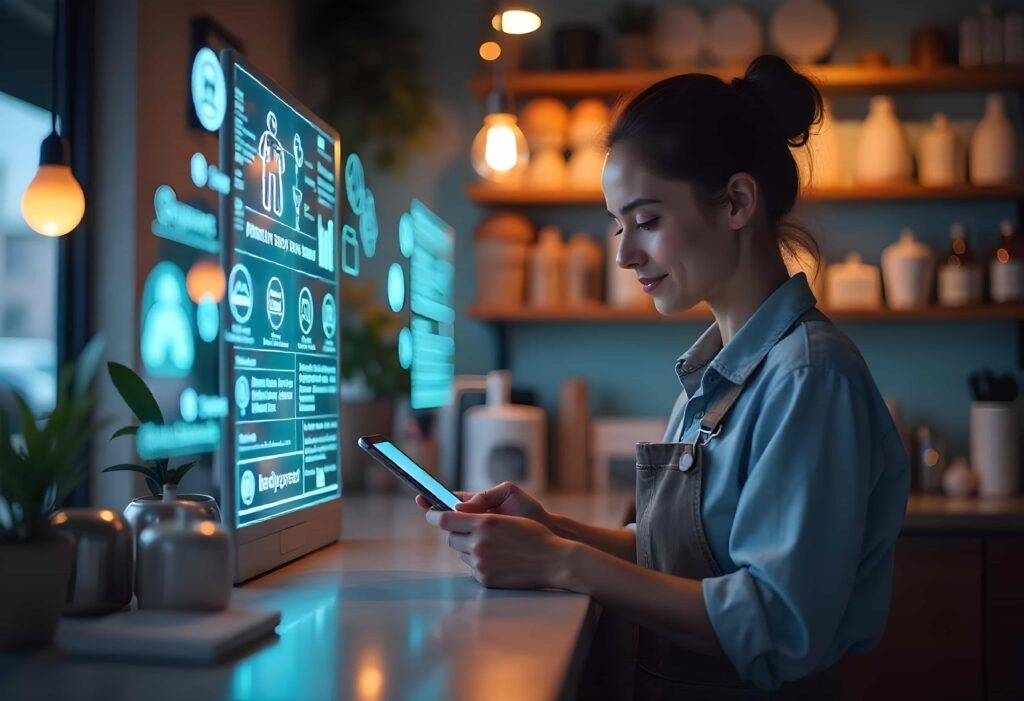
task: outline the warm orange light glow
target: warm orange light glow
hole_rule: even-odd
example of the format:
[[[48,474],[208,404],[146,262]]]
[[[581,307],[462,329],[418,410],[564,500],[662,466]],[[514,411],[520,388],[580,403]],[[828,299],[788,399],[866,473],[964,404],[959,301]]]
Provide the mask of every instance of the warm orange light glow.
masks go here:
[[[1008,250],[1004,248],[999,248],[996,253],[997,260],[1002,263],[1006,263],[1009,262],[1009,254]]]
[[[52,517],[51,521],[52,525],[62,525],[68,521],[68,515],[62,511],[57,513]]]
[[[492,41],[488,41],[481,44],[479,51],[480,57],[486,61],[493,61],[500,57],[501,53],[501,46],[496,42]]]
[[[504,113],[495,113],[484,116],[484,127],[477,133],[471,146],[471,158],[474,168],[481,177],[497,182],[510,178],[516,172],[526,167],[529,157],[529,149],[523,133],[518,127],[515,115]]]
[[[381,699],[385,681],[379,653],[375,650],[364,650],[358,663],[356,686],[359,701],[377,701]]]
[[[186,278],[186,285],[189,296],[193,302],[198,304],[208,295],[215,303],[219,303],[223,297],[226,287],[225,275],[218,263],[208,259],[201,259],[194,264],[189,271]]]
[[[508,10],[492,16],[492,28],[507,34],[526,34],[536,31],[541,25],[541,18],[532,11],[519,9],[521,10]]]
[[[938,462],[939,456],[938,452],[934,449],[929,448],[925,452],[924,457],[926,465],[930,467],[934,467]]]
[[[21,202],[21,209],[24,219],[35,232],[46,236],[55,237],[67,234],[81,222],[85,208],[85,202],[83,190],[71,171],[70,167],[65,165],[40,165],[37,173],[24,192]]]
[[[208,521],[204,521],[200,523],[198,530],[202,534],[208,536],[214,535],[216,531],[216,526],[212,522]]]
[[[114,514],[111,510],[104,509],[99,512],[99,517],[103,520],[107,522],[113,522],[115,518]]]

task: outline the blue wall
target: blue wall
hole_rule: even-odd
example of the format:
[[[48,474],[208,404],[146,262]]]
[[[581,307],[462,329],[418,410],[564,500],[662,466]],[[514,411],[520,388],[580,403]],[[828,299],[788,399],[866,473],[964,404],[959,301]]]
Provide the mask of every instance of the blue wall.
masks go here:
[[[412,156],[404,174],[369,173],[369,181],[376,194],[381,223],[380,254],[364,269],[383,280],[387,262],[397,257],[397,220],[412,196],[420,198],[457,228],[457,373],[482,373],[494,368],[497,356],[494,330],[461,314],[476,297],[472,231],[489,210],[467,202],[463,188],[475,178],[468,160],[469,143],[481,124],[482,103],[468,88],[469,77],[483,69],[476,52],[488,20],[479,3],[446,0],[428,3],[409,3],[411,15],[424,33],[426,76],[435,90],[442,126],[431,152]],[[672,367],[675,358],[697,338],[705,323],[673,324],[542,324],[510,326],[507,337],[515,385],[536,390],[549,414],[556,412],[560,379],[570,375],[586,377],[591,382],[592,411],[595,416],[667,415],[678,389]],[[843,322],[843,327],[861,349],[883,394],[898,399],[911,425],[928,422],[957,454],[966,454],[968,413],[967,372],[976,368],[1013,369],[1016,350],[1014,321],[893,323]],[[986,253],[996,239],[1000,219],[1016,217],[1015,204],[1007,201],[951,202],[817,203],[804,206],[795,215],[814,232],[827,258],[834,261],[856,248],[868,262],[877,263],[883,247],[894,241],[903,225],[913,227],[920,237],[942,251],[947,247],[949,223],[962,220],[970,229],[976,249]],[[952,40],[960,17],[977,11],[977,2],[886,2],[871,0],[854,4],[833,3],[840,15],[840,37],[832,61],[849,64],[863,49],[882,49],[896,65],[908,61],[911,32],[927,21],[936,22]],[[553,28],[561,23],[586,21],[602,26],[605,60],[611,61],[611,33],[604,20],[615,3],[609,0],[533,0],[545,23],[527,46],[527,65],[550,67],[553,62]],[[926,120],[939,109],[959,120],[976,120],[983,112],[984,94],[897,96],[897,110],[904,120]],[[568,233],[584,230],[601,236],[607,220],[600,205],[526,209],[536,225],[555,223]],[[866,96],[838,97],[833,104],[838,119],[861,120],[867,112]],[[776,1],[745,2],[766,22]],[[1019,3],[996,3],[997,10],[1023,6]],[[692,2],[707,11],[715,2]],[[1019,103],[1010,101],[1019,124]]]

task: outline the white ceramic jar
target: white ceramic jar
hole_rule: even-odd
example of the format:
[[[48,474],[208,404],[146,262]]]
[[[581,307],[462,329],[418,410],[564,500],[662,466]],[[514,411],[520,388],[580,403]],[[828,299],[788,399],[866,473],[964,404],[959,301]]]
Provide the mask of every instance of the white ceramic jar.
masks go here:
[[[971,183],[977,185],[998,185],[1015,180],[1017,167],[1016,159],[1017,141],[1013,127],[1006,114],[1004,96],[1000,94],[991,94],[987,97],[985,115],[977,124],[971,139],[969,168]]]
[[[935,113],[930,125],[921,137],[918,153],[918,179],[923,186],[948,186],[965,183],[963,150],[955,130],[944,113]]]
[[[905,133],[897,117],[891,96],[873,96],[870,102],[869,113],[862,127],[856,155],[855,178],[859,184],[877,185],[906,182],[911,181],[913,170],[913,159]]]
[[[480,304],[508,308],[520,308],[523,304],[525,289],[525,270],[528,247],[534,236],[533,224],[521,213],[510,211],[493,212],[481,222],[474,233],[474,244],[477,284],[477,300]]]
[[[886,299],[889,307],[893,309],[913,309],[927,306],[931,293],[934,277],[935,258],[932,249],[916,240],[911,229],[903,228],[898,241],[885,248],[882,254],[882,270]]]
[[[566,263],[566,247],[562,238],[562,232],[556,226],[545,226],[540,229],[538,243],[529,251],[528,304],[532,307],[553,308],[561,306],[565,303],[566,295],[565,285],[567,268]]]
[[[866,310],[882,308],[882,297],[880,273],[877,266],[863,263],[859,253],[853,251],[847,255],[845,262],[828,265],[826,279],[828,308],[834,310]]]
[[[603,249],[592,237],[584,233],[577,233],[572,236],[568,248],[567,301],[570,306],[583,306],[600,304],[601,290]]]

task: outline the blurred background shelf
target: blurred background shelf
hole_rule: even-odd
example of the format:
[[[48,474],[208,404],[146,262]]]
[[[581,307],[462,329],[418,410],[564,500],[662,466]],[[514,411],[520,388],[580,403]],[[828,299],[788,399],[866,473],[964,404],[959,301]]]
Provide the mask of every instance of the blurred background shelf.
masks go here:
[[[968,185],[941,187],[927,187],[916,184],[827,188],[804,191],[800,196],[805,201],[880,201],[915,200],[1024,200],[1024,182],[995,186],[976,186]],[[513,188],[506,188],[475,182],[466,188],[467,197],[477,204],[507,206],[586,204],[605,204],[604,196],[601,190],[549,190]]]
[[[481,321],[501,323],[592,322],[651,322],[660,323],[686,321],[712,321],[711,311],[703,304],[675,316],[663,316],[653,309],[612,308],[603,306],[544,309],[521,307],[497,307],[474,304],[467,308],[466,312],[469,317]],[[886,309],[857,311],[849,310],[822,310],[835,320],[896,322],[907,321],[1024,320],[1024,304],[988,305],[968,307],[935,307],[906,311]]]
[[[805,65],[796,67],[799,71],[813,77],[824,91],[831,94],[917,92],[979,92],[1024,90],[1024,72],[1015,66],[1001,66],[967,69],[956,66],[947,66],[925,69],[911,66],[865,67],[854,65]],[[515,95],[549,95],[572,96],[617,95],[637,92],[662,79],[685,72],[709,73],[727,81],[743,75],[743,67],[685,67],[677,69],[515,72],[507,76],[507,88]],[[492,85],[491,76],[479,75],[472,79],[471,88],[478,95],[485,95]]]

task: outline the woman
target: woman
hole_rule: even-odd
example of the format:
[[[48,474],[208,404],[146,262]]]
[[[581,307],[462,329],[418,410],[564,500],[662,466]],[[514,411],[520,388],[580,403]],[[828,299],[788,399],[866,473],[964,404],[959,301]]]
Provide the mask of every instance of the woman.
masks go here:
[[[815,248],[810,238],[785,222],[798,193],[798,172],[789,147],[802,147],[821,116],[821,96],[812,83],[776,56],[761,56],[731,85],[707,75],[681,75],[661,81],[632,99],[618,116],[609,135],[603,185],[608,210],[620,231],[619,266],[633,270],[660,313],[670,315],[706,300],[716,321],[675,364],[681,388],[663,443],[637,445],[637,523],[622,529],[597,528],[549,512],[510,482],[471,496],[454,512],[428,511],[427,520],[449,532],[449,543],[487,587],[555,587],[584,593],[640,625],[635,682],[637,698],[774,698],[834,695],[835,665],[844,654],[870,649],[882,635],[889,607],[894,546],[903,518],[909,483],[907,457],[887,409],[856,346],[817,310],[804,274],[789,277],[779,249]]]

